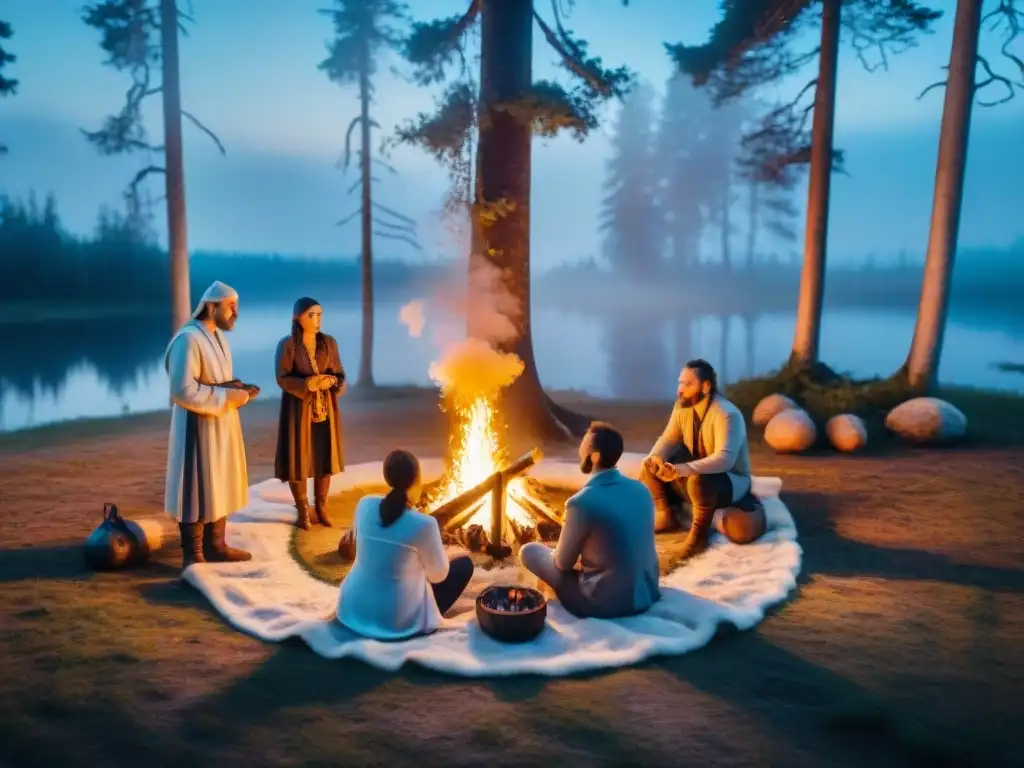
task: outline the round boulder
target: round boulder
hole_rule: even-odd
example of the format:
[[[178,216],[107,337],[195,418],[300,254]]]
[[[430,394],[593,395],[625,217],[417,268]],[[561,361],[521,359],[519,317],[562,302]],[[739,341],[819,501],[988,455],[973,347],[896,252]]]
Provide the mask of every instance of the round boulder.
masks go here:
[[[777,393],[769,395],[764,398],[756,405],[752,414],[752,421],[755,426],[762,427],[766,426],[773,417],[785,410],[798,409],[798,404],[788,397]]]
[[[768,423],[765,429],[764,439],[777,453],[796,453],[804,451],[813,446],[817,438],[817,434],[815,424],[807,412],[799,408],[780,411]]]
[[[830,418],[826,424],[826,433],[829,441],[836,450],[843,452],[853,452],[864,448],[867,443],[867,433],[865,425],[861,418],[852,414],[841,414]]]
[[[917,397],[904,402],[892,409],[886,417],[885,425],[888,429],[909,442],[921,444],[954,442],[964,437],[967,430],[967,418],[958,408],[943,400],[932,397]]]

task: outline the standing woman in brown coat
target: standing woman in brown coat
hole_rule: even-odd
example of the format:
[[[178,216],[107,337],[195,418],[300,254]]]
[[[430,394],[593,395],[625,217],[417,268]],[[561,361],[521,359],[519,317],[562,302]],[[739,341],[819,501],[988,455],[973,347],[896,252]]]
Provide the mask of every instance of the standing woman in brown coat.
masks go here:
[[[331,475],[344,471],[343,446],[338,399],[346,390],[345,372],[340,360],[337,343],[334,338],[321,332],[322,306],[313,299],[304,296],[296,302],[293,309],[292,333],[279,342],[276,354],[276,377],[282,392],[275,469],[275,478],[288,482],[297,510],[297,527],[307,530],[318,521],[326,526],[333,526],[326,507]],[[314,511],[308,507],[307,479],[314,478]]]

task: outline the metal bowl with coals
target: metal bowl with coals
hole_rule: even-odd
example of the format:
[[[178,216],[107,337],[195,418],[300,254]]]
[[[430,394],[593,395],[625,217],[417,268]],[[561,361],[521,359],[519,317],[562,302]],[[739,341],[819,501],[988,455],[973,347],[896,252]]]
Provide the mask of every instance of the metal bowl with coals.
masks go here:
[[[496,585],[487,588],[477,597],[475,606],[478,623],[485,634],[501,642],[512,643],[527,642],[537,637],[543,629],[546,621],[547,602],[543,594],[536,589],[520,586]]]

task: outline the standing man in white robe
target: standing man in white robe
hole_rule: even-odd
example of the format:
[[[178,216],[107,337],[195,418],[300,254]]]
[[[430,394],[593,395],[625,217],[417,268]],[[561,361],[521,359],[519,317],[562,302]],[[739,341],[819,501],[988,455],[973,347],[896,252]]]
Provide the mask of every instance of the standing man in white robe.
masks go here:
[[[204,293],[192,317],[172,339],[166,351],[165,366],[169,376],[172,410],[165,493],[165,510],[179,521],[184,570],[194,563],[248,561],[251,553],[228,547],[225,540],[227,517],[248,504],[248,484],[246,458],[238,409],[256,395],[258,388],[245,386],[233,376],[231,351],[224,334],[233,328],[238,315],[238,292],[217,280]]]

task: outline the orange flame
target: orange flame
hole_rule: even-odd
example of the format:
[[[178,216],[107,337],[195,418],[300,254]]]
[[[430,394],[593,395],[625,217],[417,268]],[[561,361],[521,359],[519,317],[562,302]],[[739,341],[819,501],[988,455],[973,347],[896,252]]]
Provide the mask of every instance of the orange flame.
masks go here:
[[[447,473],[435,497],[430,500],[431,506],[439,506],[482,482],[509,462],[507,453],[500,444],[497,426],[497,411],[494,400],[486,396],[479,396],[466,405],[454,404],[458,427],[449,438],[451,463]],[[517,495],[524,493],[522,477],[511,479],[507,487],[506,516],[520,525],[532,525],[532,517],[517,500]],[[493,500],[489,494],[483,504],[464,525],[478,524],[489,530]]]

